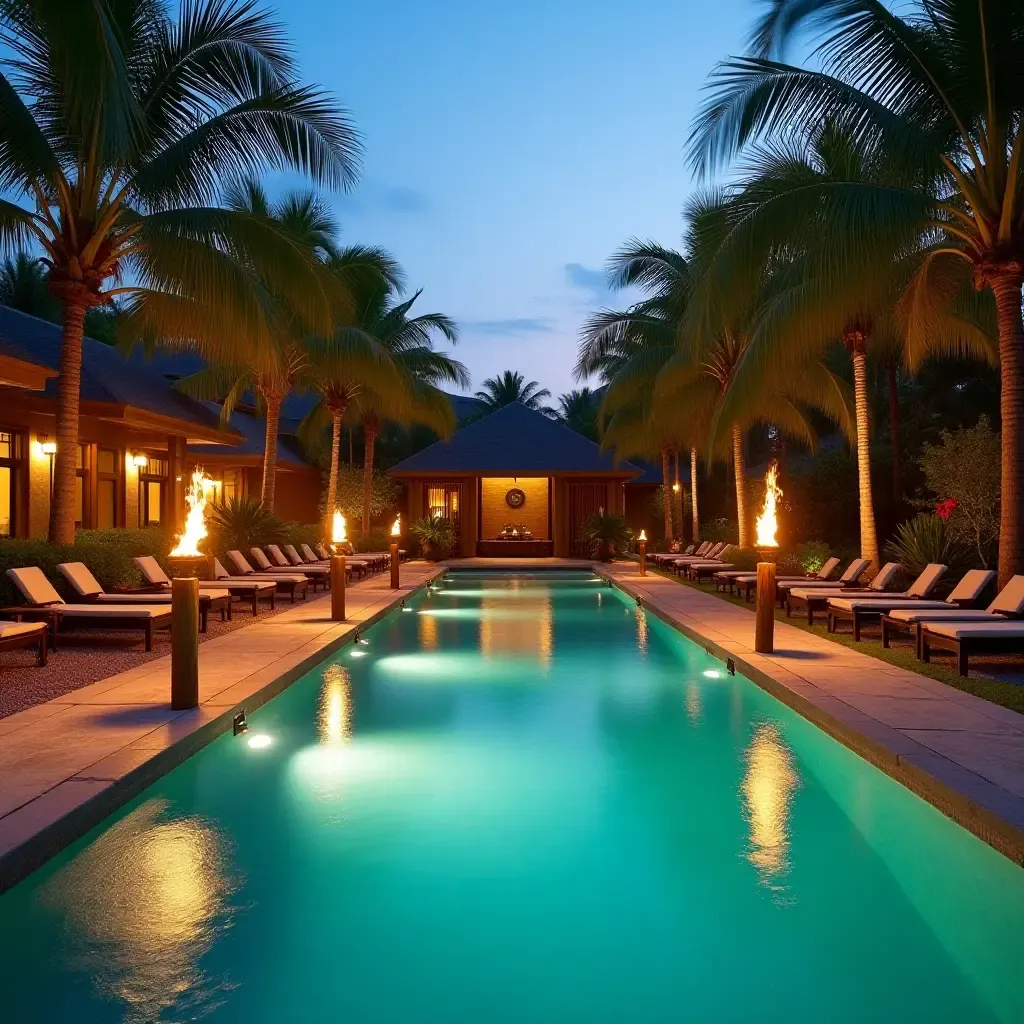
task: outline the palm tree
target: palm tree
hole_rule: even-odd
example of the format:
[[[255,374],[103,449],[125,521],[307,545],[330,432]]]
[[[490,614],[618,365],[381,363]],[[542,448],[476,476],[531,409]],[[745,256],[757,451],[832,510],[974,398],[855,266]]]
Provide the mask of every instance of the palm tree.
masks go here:
[[[411,317],[410,312],[421,291],[399,302],[393,286],[382,284],[367,295],[355,318],[356,326],[380,345],[392,360],[400,377],[398,387],[364,387],[351,399],[360,416],[364,434],[364,462],[362,531],[369,533],[375,444],[383,422],[388,419],[404,423],[421,423],[447,438],[455,426],[455,417],[448,396],[438,387],[445,383],[468,388],[470,377],[464,365],[432,347],[435,334],[441,334],[454,344],[458,338],[458,328],[450,318],[441,313],[429,313]]]
[[[543,405],[544,400],[551,397],[550,390],[541,388],[537,381],[525,382],[524,374],[506,370],[499,376],[485,379],[481,384],[483,390],[475,392],[475,397],[487,407],[486,411],[491,412],[513,403],[518,402],[535,411],[546,411]]]
[[[370,310],[380,292],[401,291],[403,275],[396,261],[383,250],[353,245],[341,251],[333,261],[333,269],[342,279],[353,303],[353,313],[348,322],[340,324],[330,338],[315,340],[311,353],[311,361],[315,370],[312,385],[319,398],[299,427],[299,437],[311,448],[317,444],[326,427],[330,426],[330,461],[325,516],[329,520],[336,507],[342,431],[348,413],[356,400],[368,386],[380,392],[400,392],[405,386],[405,379],[391,352],[359,322],[359,311]]]
[[[703,439],[702,430],[688,410],[670,403],[651,403],[642,396],[650,396],[659,373],[675,353],[676,338],[690,290],[689,270],[684,255],[649,241],[630,239],[608,263],[609,284],[614,288],[638,287],[648,292],[648,297],[624,311],[603,310],[593,315],[583,327],[575,374],[578,380],[597,374],[607,385],[620,378],[616,411],[606,398],[601,411],[607,419],[603,433],[604,444],[613,446],[623,455],[660,458],[663,478],[662,490],[665,540],[682,533],[681,490],[675,503],[670,488],[670,460],[675,459],[677,483],[679,447],[690,448],[693,521],[693,537],[698,538],[696,452]],[[622,389],[625,378],[638,382],[627,399]]]
[[[319,351],[305,332],[305,322],[285,296],[275,294],[272,283],[262,278],[257,267],[249,267],[254,287],[264,293],[264,313],[258,329],[226,337],[220,333],[189,339],[184,343],[197,349],[210,366],[177,382],[175,386],[194,397],[221,401],[221,420],[227,422],[241,397],[254,391],[265,419],[265,435],[261,502],[271,512],[275,502],[278,435],[281,405],[293,390],[311,386],[321,373],[313,357]],[[273,222],[276,230],[295,250],[303,250],[309,260],[327,266],[338,257],[335,241],[337,230],[326,203],[311,192],[295,192],[272,204],[261,185],[250,181],[229,189],[226,198],[228,209],[246,214],[254,220]]]
[[[131,294],[147,308],[149,323],[179,334],[191,329],[199,308],[225,332],[246,320],[254,299],[234,274],[230,255],[244,251],[262,261],[277,287],[305,294],[304,311],[326,323],[329,313],[324,291],[312,287],[304,262],[264,225],[214,206],[219,183],[272,166],[295,169],[330,187],[347,187],[354,179],[359,141],[344,112],[325,94],[298,82],[294,59],[280,24],[245,0],[197,0],[182,5],[174,18],[163,0],[101,0],[83,5],[7,0],[0,10],[5,47],[0,58],[2,169],[6,197],[0,201],[0,229],[7,247],[36,244],[49,271],[48,287],[60,303],[62,332],[58,385],[57,442],[49,533],[52,541],[72,541],[82,341],[86,311],[120,294]]]
[[[1024,568],[1024,324],[1020,300],[1024,273],[1024,124],[1019,112],[1024,76],[1018,53],[1024,30],[1024,6],[995,0],[963,4],[917,0],[900,16],[874,0],[773,0],[755,30],[751,56],[730,59],[712,76],[712,96],[699,117],[692,136],[695,163],[708,172],[749,145],[806,135],[813,125],[830,122],[859,149],[878,154],[890,172],[884,180],[831,182],[827,190],[811,187],[789,195],[789,209],[797,216],[818,212],[818,246],[831,257],[830,277],[842,281],[848,260],[861,267],[893,259],[894,239],[917,238],[921,253],[903,300],[910,364],[962,296],[964,284],[990,293],[996,307],[1001,375],[1002,467],[999,585]],[[809,27],[816,33],[824,67],[811,70],[783,61],[785,45]],[[781,202],[772,209],[781,230],[785,220]]]
[[[559,396],[555,417],[561,422],[575,431],[597,442],[598,437],[597,424],[597,413],[600,403],[600,396],[588,387],[577,388]]]

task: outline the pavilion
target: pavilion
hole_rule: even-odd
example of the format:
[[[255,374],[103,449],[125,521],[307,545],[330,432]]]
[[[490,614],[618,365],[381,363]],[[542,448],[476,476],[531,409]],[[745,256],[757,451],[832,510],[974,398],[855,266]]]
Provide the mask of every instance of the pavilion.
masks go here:
[[[451,520],[456,530],[455,555],[470,556],[578,557],[589,554],[582,533],[587,518],[602,509],[608,514],[621,514],[624,509],[624,485],[642,471],[629,463],[619,462],[593,442],[547,416],[515,402],[466,425],[446,441],[438,441],[389,469],[388,474],[406,482],[409,515],[413,520],[432,513]]]

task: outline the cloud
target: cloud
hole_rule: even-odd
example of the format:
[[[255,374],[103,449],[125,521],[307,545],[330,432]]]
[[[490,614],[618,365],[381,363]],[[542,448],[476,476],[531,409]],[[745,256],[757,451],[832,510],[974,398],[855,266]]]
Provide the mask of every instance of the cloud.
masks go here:
[[[544,333],[553,332],[554,326],[553,320],[546,318],[510,318],[508,319],[485,320],[464,322],[460,325],[468,331],[483,334],[503,336]]]
[[[429,212],[431,204],[427,194],[414,188],[400,185],[390,185],[379,181],[363,180],[353,192],[337,197],[337,203],[346,213],[363,215],[381,211],[403,215],[419,215]]]
[[[605,272],[601,270],[588,268],[579,263],[566,263],[564,269],[567,283],[572,287],[589,293],[590,297],[596,300],[603,300],[610,293]]]

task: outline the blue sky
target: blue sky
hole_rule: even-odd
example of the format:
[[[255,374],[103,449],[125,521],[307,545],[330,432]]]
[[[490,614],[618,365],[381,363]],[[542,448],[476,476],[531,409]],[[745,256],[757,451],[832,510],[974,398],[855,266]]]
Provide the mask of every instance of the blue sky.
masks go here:
[[[603,264],[610,254],[632,234],[676,246],[681,235],[681,206],[694,185],[686,168],[684,144],[705,76],[718,59],[739,51],[756,11],[752,0],[641,0],[631,3],[596,0],[405,0],[359,5],[327,0],[273,0],[295,43],[305,79],[329,87],[350,110],[367,144],[362,180],[352,194],[335,198],[345,241],[384,245],[402,262],[412,287],[423,288],[422,309],[445,312],[459,320],[463,335],[455,353],[469,366],[475,387],[487,376],[510,367],[540,381],[555,394],[570,388],[578,327],[591,310],[617,301],[604,288]]]

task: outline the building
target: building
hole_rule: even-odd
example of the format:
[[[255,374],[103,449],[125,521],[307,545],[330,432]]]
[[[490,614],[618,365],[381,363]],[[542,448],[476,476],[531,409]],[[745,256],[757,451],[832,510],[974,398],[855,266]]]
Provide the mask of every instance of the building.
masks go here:
[[[624,511],[624,485],[642,472],[630,463],[620,462],[591,441],[545,415],[515,402],[459,429],[449,441],[438,441],[396,465],[387,472],[406,483],[409,514],[413,519],[432,513],[451,520],[457,533],[456,555],[582,556],[589,553],[581,533],[588,517],[600,510],[617,515]]]
[[[87,337],[83,341],[76,511],[76,524],[83,528],[111,528],[166,523],[177,529],[184,515],[184,493],[193,460],[189,453],[207,446],[237,446],[242,439],[236,431],[222,428],[215,411],[175,391],[162,375],[125,359],[117,350]],[[0,536],[26,537],[47,535],[53,455],[56,449],[56,381],[61,332],[57,325],[0,306]]]

